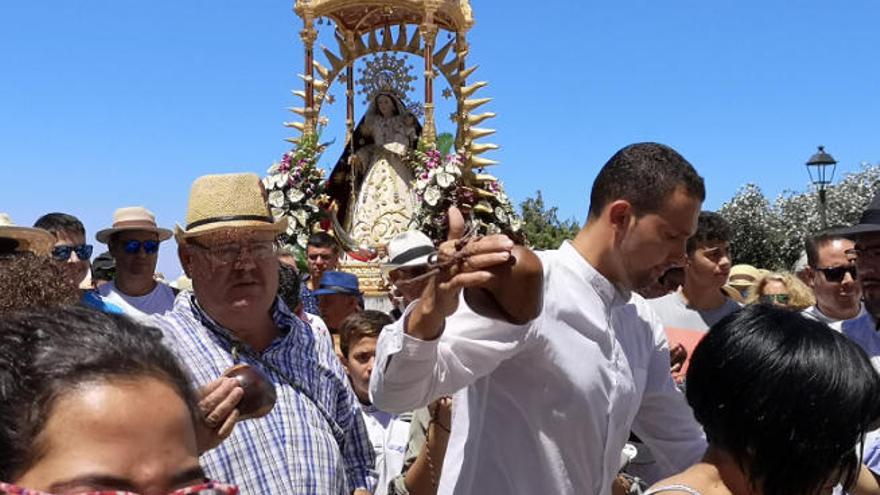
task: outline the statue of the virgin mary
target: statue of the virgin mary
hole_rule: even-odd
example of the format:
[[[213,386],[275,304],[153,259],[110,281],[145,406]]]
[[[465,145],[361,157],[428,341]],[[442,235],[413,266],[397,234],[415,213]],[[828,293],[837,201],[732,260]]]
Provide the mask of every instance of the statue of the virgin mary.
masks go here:
[[[381,92],[373,97],[366,113],[358,124],[345,150],[331,173],[327,191],[337,204],[337,213],[342,226],[359,246],[377,246],[385,244],[396,235],[408,230],[417,204],[413,189],[413,173],[406,160],[407,153],[416,146],[421,132],[421,126],[413,114],[407,110],[400,98],[391,93]]]

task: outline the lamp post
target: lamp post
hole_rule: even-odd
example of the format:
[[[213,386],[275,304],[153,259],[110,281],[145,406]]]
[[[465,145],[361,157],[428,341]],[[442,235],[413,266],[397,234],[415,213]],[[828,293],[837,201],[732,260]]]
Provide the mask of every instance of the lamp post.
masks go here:
[[[818,146],[818,151],[810,157],[806,164],[807,168],[812,184],[817,187],[819,195],[819,209],[821,222],[823,230],[827,229],[826,208],[826,186],[832,182],[837,163],[835,159],[824,150],[824,146]],[[830,175],[827,170],[830,169]]]

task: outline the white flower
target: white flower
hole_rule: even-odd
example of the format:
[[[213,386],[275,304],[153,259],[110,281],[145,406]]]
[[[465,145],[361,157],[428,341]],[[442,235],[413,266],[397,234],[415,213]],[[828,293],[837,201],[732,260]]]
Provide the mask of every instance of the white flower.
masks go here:
[[[268,201],[270,205],[276,207],[280,207],[284,206],[285,202],[285,198],[283,192],[279,190],[274,190],[269,193],[268,197]]]
[[[267,172],[269,174],[275,174],[278,170],[280,166],[280,162],[274,162],[270,167]]]
[[[308,222],[308,216],[307,212],[302,209],[299,209],[291,213],[296,218],[300,225],[308,229],[307,220]]]
[[[446,172],[457,176],[461,174],[461,170],[460,169],[456,163],[450,162],[445,165],[444,169]]]
[[[292,188],[288,191],[287,196],[291,202],[296,203],[300,202],[305,196],[305,193],[298,189]]]
[[[445,172],[441,172],[436,175],[436,180],[438,185],[444,189],[446,189],[455,182],[455,176],[451,174]]]
[[[436,206],[442,196],[440,190],[433,186],[426,188],[424,196],[424,200],[431,206]]]
[[[284,214],[285,212],[283,209],[279,208],[272,207],[271,210],[272,217],[276,219],[276,220],[281,218]]]
[[[298,234],[297,239],[297,243],[302,249],[306,249],[307,242],[309,237],[307,233],[306,232],[302,232]]]
[[[496,207],[494,211],[495,217],[502,223],[506,223],[507,221],[507,215],[505,211],[500,207]]]
[[[279,189],[284,187],[287,183],[289,174],[285,172],[283,173],[270,175],[268,178],[270,182],[271,189]]]
[[[296,233],[297,227],[296,222],[292,220],[291,222],[292,218],[288,220],[288,223],[286,231],[287,235],[292,236]]]

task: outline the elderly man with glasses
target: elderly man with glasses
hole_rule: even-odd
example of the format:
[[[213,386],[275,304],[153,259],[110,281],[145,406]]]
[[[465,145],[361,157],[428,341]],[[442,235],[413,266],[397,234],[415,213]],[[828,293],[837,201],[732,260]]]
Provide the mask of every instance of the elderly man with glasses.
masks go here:
[[[360,407],[329,339],[320,338],[277,297],[279,270],[275,237],[287,229],[287,219],[272,219],[260,181],[254,173],[200,176],[192,185],[185,227],[177,227],[175,233],[181,265],[192,280],[193,292],[180,293],[171,312],[153,318],[151,323],[163,330],[165,343],[177,354],[202,392],[200,407],[211,433],[200,441],[203,449],[228,436],[220,445],[200,457],[208,477],[237,483],[245,494],[369,494],[375,482],[373,449],[360,413]],[[269,381],[268,387],[242,389],[239,380],[222,376],[235,366],[245,364]],[[262,404],[260,391],[268,388],[278,398],[273,407],[261,416],[239,422]]]
[[[163,314],[172,308],[176,293],[171,287],[155,280],[154,275],[157,263],[160,243],[170,238],[173,233],[169,230],[158,227],[153,213],[141,206],[120,208],[114,213],[112,227],[97,232],[96,239],[100,242],[108,245],[109,252],[115,261],[116,276],[111,282],[102,285],[98,290],[104,300],[121,308],[127,315],[139,318],[152,314]]]

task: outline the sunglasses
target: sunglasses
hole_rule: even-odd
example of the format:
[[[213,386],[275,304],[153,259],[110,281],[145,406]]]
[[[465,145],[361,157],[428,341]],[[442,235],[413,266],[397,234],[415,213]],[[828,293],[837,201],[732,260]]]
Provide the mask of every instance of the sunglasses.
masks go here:
[[[816,268],[815,270],[823,273],[825,278],[828,282],[837,283],[842,282],[846,274],[848,272],[853,280],[857,280],[857,268],[853,265],[844,266],[823,268]]]
[[[52,256],[59,261],[67,261],[70,257],[71,253],[75,252],[80,260],[90,260],[93,250],[93,246],[89,244],[80,244],[82,245],[73,246],[69,245],[55,246],[52,251]]]
[[[123,249],[126,254],[133,255],[139,253],[142,247],[147,256],[148,255],[156,254],[159,249],[159,241],[153,240],[142,241],[138,240],[128,240],[123,243]]]
[[[763,303],[767,303],[771,304],[776,303],[784,305],[788,305],[790,298],[790,294],[768,294],[760,297],[760,301]]]
[[[236,495],[240,492],[237,486],[211,481],[201,483],[201,484],[183,488],[171,492],[166,495]],[[20,487],[15,485],[0,482],[0,495],[52,495],[47,493]],[[96,491],[78,493],[78,495],[139,495],[134,493],[115,490],[102,490]]]

